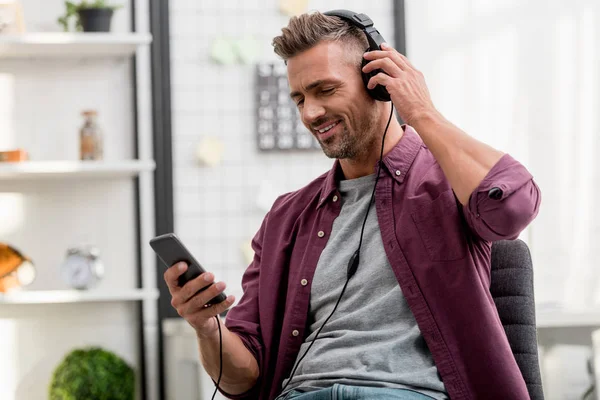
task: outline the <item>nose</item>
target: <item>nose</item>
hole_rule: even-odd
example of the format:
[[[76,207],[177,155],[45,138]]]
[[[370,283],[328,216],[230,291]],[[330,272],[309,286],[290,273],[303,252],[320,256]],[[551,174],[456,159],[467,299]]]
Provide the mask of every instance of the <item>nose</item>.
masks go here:
[[[306,98],[305,100],[302,115],[305,124],[309,126],[320,118],[322,118],[326,113],[325,109],[322,105],[317,102],[313,101],[308,102]]]

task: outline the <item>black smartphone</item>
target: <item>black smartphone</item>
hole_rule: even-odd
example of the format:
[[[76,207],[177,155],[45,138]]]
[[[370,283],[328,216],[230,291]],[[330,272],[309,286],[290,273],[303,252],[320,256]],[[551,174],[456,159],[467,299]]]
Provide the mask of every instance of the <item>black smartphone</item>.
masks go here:
[[[156,237],[150,240],[150,245],[165,265],[168,268],[179,262],[184,262],[188,265],[188,269],[179,278],[178,283],[181,288],[189,281],[195,278],[205,272],[204,268],[201,265],[193,256],[177,236],[173,233],[168,233]],[[221,293],[208,302],[207,305],[215,305],[227,299],[225,293]],[[199,290],[198,293],[213,285],[214,283]]]

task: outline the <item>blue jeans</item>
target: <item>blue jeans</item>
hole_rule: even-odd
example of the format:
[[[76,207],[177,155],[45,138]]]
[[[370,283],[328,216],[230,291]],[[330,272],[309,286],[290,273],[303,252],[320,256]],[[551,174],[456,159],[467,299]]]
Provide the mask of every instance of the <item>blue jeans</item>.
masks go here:
[[[410,390],[373,387],[353,386],[339,384],[335,384],[331,387],[309,392],[301,392],[294,390],[287,393],[281,400],[374,400],[385,399],[388,400],[432,400],[432,397]]]

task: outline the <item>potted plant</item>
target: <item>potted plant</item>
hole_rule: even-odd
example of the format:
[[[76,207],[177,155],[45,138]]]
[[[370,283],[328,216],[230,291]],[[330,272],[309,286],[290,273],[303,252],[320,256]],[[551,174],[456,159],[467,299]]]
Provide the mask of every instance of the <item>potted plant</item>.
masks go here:
[[[96,347],[92,347],[85,349],[75,349],[68,354],[54,370],[49,388],[49,400],[76,400],[83,399],[106,400],[134,400],[135,394],[135,379],[134,370],[123,360],[112,352]]]
[[[77,4],[75,2],[66,0],[65,5],[66,11],[64,15],[58,18],[58,23],[63,27],[64,31],[69,31],[69,22],[72,17],[75,17],[75,27],[76,31],[91,32],[106,32],[110,31],[110,26],[113,14],[115,10],[122,7],[117,5],[108,5],[105,0],[96,0],[90,1],[84,0]]]

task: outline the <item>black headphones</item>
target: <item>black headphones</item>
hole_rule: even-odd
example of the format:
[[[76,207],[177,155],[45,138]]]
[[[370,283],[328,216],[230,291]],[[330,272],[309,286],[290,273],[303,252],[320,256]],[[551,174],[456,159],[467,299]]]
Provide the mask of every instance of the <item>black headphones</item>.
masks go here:
[[[340,9],[325,12],[324,15],[338,17],[352,25],[362,30],[365,34],[369,44],[367,51],[381,50],[381,44],[386,42],[376,28],[373,25],[373,21],[365,14],[360,14],[347,10]],[[367,85],[371,77],[372,77],[383,71],[379,68],[368,73],[361,72],[362,78],[366,89],[370,96],[376,100],[386,102],[391,100],[390,96],[386,88],[378,84],[374,89],[368,89]],[[369,61],[363,58],[361,68],[365,66]]]

